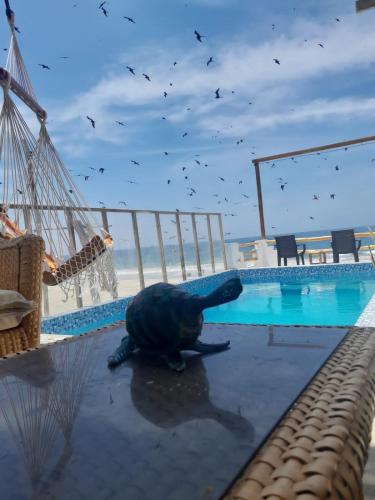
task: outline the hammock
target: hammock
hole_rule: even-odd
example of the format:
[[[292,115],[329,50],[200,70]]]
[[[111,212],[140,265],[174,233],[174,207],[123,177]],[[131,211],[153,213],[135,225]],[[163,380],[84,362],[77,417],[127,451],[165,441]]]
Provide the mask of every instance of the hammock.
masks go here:
[[[46,127],[47,114],[38,103],[17,42],[14,20],[14,14],[9,5],[9,0],[5,0],[7,17],[11,32],[11,41],[6,65],[6,69],[0,67],[0,81],[4,94],[4,100],[0,116],[0,172],[3,177],[3,194],[0,200],[0,224],[8,237],[16,237],[28,232],[34,232],[42,236],[46,244],[45,269],[43,280],[46,285],[60,285],[66,294],[73,294],[87,282],[91,288],[99,286],[116,296],[116,281],[111,256],[112,237],[99,226],[54,147]],[[20,98],[35,114],[40,124],[39,137],[35,138],[11,97],[11,92]]]

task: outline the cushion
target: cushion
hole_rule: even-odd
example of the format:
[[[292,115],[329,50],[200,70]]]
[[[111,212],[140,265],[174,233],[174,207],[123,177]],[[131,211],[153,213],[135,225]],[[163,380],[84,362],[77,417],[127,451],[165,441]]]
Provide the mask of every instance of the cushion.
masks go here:
[[[0,290],[0,331],[6,330],[17,327],[21,323],[23,318],[34,310],[35,306],[34,302],[26,299],[18,292],[9,290]]]

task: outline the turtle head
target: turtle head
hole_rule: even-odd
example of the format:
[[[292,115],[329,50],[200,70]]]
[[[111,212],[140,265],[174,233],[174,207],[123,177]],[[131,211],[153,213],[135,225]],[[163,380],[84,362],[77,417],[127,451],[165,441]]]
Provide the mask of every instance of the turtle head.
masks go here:
[[[220,286],[213,292],[205,297],[204,296],[201,300],[202,309],[218,306],[237,299],[242,292],[243,288],[240,279],[236,277],[228,280]]]

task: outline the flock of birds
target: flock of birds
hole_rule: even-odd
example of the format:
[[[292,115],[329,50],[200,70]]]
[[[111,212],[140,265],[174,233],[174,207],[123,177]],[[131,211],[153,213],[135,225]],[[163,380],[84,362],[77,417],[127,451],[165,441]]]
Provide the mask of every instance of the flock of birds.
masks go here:
[[[229,194],[212,193],[212,196],[215,200],[215,204],[220,205],[227,208],[224,213],[224,217],[236,217],[237,215],[233,209],[234,205],[247,204],[251,204],[253,208],[257,208],[258,204],[253,202],[248,194],[240,191],[237,189],[237,199],[233,200]],[[190,173],[192,166],[197,167],[206,168],[210,166],[200,158],[200,155],[195,155],[190,166],[181,166],[181,176],[176,179],[168,177],[165,181],[168,186],[173,186],[174,183],[181,180],[190,183]],[[75,173],[76,177],[81,177],[86,182],[90,180],[95,174],[102,175],[106,172],[107,168],[101,168],[89,167],[91,173]],[[137,72],[136,68],[130,65],[126,65],[125,68],[132,77],[143,77],[147,82],[152,83],[152,75],[145,72]],[[233,180],[220,176],[213,176],[220,183],[225,183],[229,182],[238,186],[244,185],[242,179]],[[98,6],[98,10],[104,17],[108,18],[110,14],[108,7],[108,1],[101,1]],[[186,185],[186,196],[192,198],[198,195],[200,189],[196,186]],[[213,89],[212,99],[225,99],[225,95],[219,86],[217,89]],[[197,43],[203,44],[206,37],[195,28],[193,35]],[[87,114],[86,119],[90,127],[96,129],[98,123],[96,117]],[[280,176],[277,180],[282,192],[286,191],[288,187],[288,181]],[[216,59],[213,54],[205,62],[206,69],[216,64]],[[137,20],[132,17],[123,15],[122,18],[130,24],[137,25]],[[114,126],[127,127],[126,121],[119,119],[114,121]],[[137,159],[129,159],[130,164],[135,167],[141,167],[142,163]],[[278,66],[282,66],[282,58],[278,57],[274,57],[272,62]],[[50,65],[43,63],[37,65],[44,70],[51,71],[52,69]],[[222,144],[221,138],[221,132],[219,129],[216,134],[211,138],[219,140],[219,144]],[[312,200],[317,202],[322,199],[321,195],[313,193]],[[240,138],[235,141],[237,146],[245,143],[245,139]],[[135,185],[139,183],[135,180],[129,179],[125,181],[130,185]],[[118,201],[119,206],[127,207],[127,201],[122,200]],[[336,193],[329,193],[329,200],[336,200]],[[161,96],[165,99],[168,99],[168,92],[166,89]],[[181,135],[182,138],[186,138],[190,134],[185,130]],[[326,48],[323,42],[315,42],[322,49]],[[196,206],[192,209],[196,211],[205,209]],[[176,67],[179,61],[174,61],[171,67]],[[167,150],[162,153],[165,156],[171,156]],[[69,59],[69,56],[60,56],[60,59]],[[335,22],[340,23],[341,19],[335,17]],[[271,25],[272,30],[276,30],[276,24]],[[105,206],[103,201],[97,200],[100,205]],[[315,216],[309,215],[309,220],[314,220]],[[339,166],[335,165],[335,171],[340,171]],[[167,116],[162,116],[161,120],[167,120]],[[173,88],[173,82],[169,82],[169,86]],[[254,101],[249,101],[247,105],[252,105]],[[276,167],[276,163],[272,163],[271,168]],[[253,151],[251,151],[252,156],[257,154]],[[73,4],[74,9],[79,4]],[[191,107],[186,109],[191,112]],[[308,43],[307,38],[303,42]],[[235,94],[234,89],[230,93]],[[226,233],[227,236],[232,233]],[[292,161],[296,162],[293,158]]]

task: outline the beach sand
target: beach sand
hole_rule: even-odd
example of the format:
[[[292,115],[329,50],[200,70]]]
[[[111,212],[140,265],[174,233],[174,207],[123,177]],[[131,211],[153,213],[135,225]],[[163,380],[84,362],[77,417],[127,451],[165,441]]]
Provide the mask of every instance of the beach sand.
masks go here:
[[[44,294],[47,289],[48,306],[49,313],[44,306],[43,315],[45,317],[68,312],[75,310],[79,307],[76,296],[69,297],[67,301],[65,295],[57,285],[56,287],[45,287]],[[141,290],[137,269],[131,270],[120,270],[116,272],[118,283],[117,289],[119,298],[135,295]],[[161,270],[157,268],[144,268],[145,285],[148,286],[163,281]],[[172,284],[177,284],[183,281],[180,269],[176,268],[167,269],[168,282]],[[82,296],[83,307],[91,306],[97,303],[93,298],[89,289],[86,286],[82,291]],[[194,266],[186,266],[187,280],[198,278],[197,268]],[[107,291],[100,291],[100,303],[105,303],[114,299]],[[202,275],[205,276],[212,274],[212,269],[210,265],[206,264],[202,264]],[[216,272],[220,272],[224,271],[224,265],[220,262],[216,264]],[[42,299],[45,304],[46,295]]]

